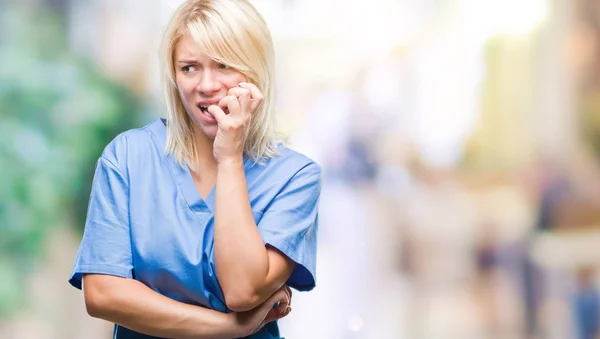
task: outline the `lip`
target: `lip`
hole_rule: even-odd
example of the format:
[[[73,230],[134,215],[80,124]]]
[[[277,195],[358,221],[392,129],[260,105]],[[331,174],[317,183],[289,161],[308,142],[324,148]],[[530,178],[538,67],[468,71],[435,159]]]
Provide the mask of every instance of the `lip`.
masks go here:
[[[201,119],[205,122],[210,124],[214,124],[218,122],[217,121],[213,116],[206,115],[198,106],[199,111],[199,115]]]
[[[205,122],[210,124],[214,124],[218,122],[217,121],[213,116],[204,114],[204,113],[201,108],[201,106],[205,106],[216,105],[219,103],[222,98],[214,98],[216,99],[212,99],[198,102],[197,107],[199,111],[200,118]]]
[[[214,99],[202,101],[198,102],[197,106],[206,105],[218,104],[222,99],[223,98],[216,98],[218,99]]]
[[[217,98],[215,99],[207,100],[198,102],[196,106],[200,112],[200,115],[202,119],[206,122],[211,123],[216,123],[216,119],[203,113],[201,106],[205,106],[216,105],[223,99],[221,98]]]

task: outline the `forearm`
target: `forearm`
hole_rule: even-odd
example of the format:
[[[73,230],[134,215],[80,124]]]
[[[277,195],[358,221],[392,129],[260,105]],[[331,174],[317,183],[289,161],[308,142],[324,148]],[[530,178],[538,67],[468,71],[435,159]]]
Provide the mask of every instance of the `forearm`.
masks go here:
[[[137,280],[112,277],[89,275],[84,278],[84,290],[88,311],[92,316],[116,323],[135,331],[149,335],[168,338],[187,339],[219,338],[228,339],[238,337],[240,333],[231,315],[198,306],[181,303],[166,297],[152,290]]]
[[[262,240],[252,215],[242,159],[238,161],[220,162],[218,169],[216,190],[215,235],[215,260],[220,283],[227,296],[251,295],[258,297],[253,303],[258,304],[268,297],[273,291],[258,294],[257,287],[262,286],[269,272],[269,260],[266,248]],[[228,304],[233,301],[228,300]]]

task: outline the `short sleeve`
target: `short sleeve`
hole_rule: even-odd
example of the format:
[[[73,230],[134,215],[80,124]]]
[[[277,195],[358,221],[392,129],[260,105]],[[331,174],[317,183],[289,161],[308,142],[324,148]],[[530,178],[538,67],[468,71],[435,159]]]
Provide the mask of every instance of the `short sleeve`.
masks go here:
[[[114,163],[101,156],[97,163],[92,187],[84,233],[69,280],[74,287],[81,289],[82,285],[82,275],[86,273],[105,274],[129,278],[132,278],[132,260],[129,224],[129,196],[128,183],[125,177]]]
[[[296,262],[296,268],[286,284],[300,291],[307,291],[315,288],[316,256],[318,220],[318,208],[321,186],[321,169],[316,163],[310,163],[295,174],[276,196],[266,209],[258,225],[259,231],[264,242],[274,247]]]

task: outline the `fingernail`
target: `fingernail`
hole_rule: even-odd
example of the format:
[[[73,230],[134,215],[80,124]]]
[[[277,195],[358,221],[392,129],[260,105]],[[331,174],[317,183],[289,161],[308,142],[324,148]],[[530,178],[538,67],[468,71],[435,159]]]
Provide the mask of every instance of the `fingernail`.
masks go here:
[[[241,82],[240,81],[239,86],[243,87],[242,86],[246,85],[246,83],[245,82]]]

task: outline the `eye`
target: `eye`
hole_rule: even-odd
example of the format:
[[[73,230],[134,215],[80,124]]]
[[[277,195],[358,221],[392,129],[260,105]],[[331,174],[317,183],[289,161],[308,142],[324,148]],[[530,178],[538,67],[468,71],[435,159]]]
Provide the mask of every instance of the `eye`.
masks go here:
[[[218,69],[225,70],[230,69],[231,67],[225,64],[221,63],[219,63],[217,67]]]
[[[188,65],[183,67],[182,66],[181,71],[184,73],[188,73],[192,72],[196,70],[195,66],[191,65]]]

